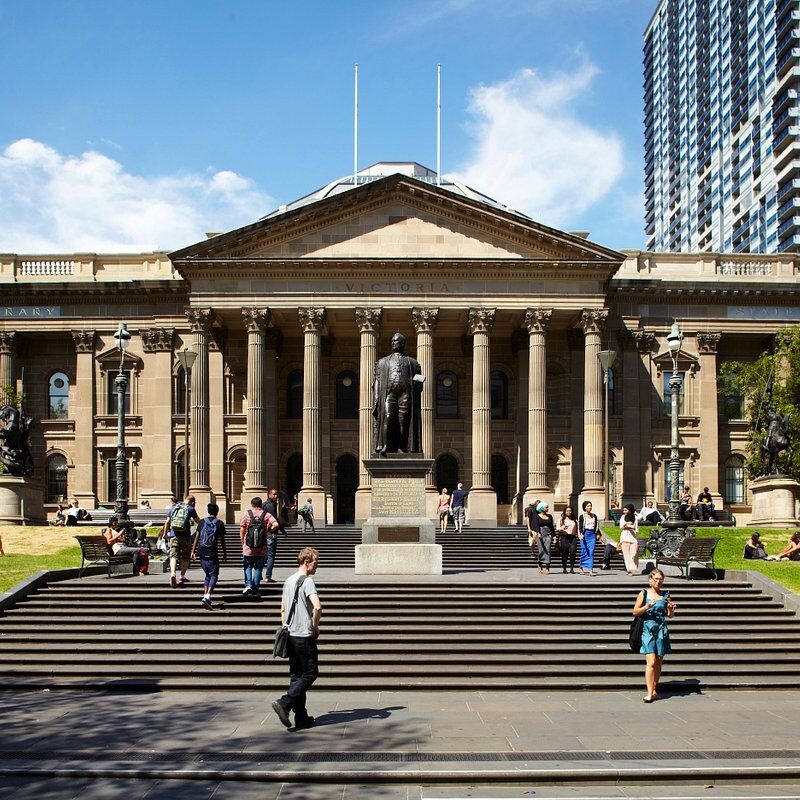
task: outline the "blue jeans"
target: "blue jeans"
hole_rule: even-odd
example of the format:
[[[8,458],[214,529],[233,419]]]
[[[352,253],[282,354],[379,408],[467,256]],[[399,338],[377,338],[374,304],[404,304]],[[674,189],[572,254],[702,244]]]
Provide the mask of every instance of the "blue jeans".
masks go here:
[[[265,580],[271,580],[275,561],[277,545],[277,536],[273,533],[268,533],[267,538],[266,571]]]
[[[264,565],[265,555],[259,556],[244,556],[245,574],[245,584],[249,586],[254,591],[258,590],[261,580],[262,570]]]

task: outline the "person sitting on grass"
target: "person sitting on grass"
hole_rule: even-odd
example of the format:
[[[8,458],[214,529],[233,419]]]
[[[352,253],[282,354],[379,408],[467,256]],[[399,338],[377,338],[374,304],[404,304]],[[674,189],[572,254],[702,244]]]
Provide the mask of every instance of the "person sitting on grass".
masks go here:
[[[743,558],[749,560],[777,560],[777,557],[767,555],[765,545],[760,541],[760,532],[754,532],[745,545],[744,549]]]
[[[790,537],[786,547],[776,556],[776,560],[781,560],[800,561],[800,532],[796,531]]]

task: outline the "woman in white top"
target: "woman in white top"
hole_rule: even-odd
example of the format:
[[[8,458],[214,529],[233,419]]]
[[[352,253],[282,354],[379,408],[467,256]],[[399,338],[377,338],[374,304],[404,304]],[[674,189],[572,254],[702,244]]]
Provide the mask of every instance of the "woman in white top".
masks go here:
[[[638,541],[637,537],[639,525],[633,504],[627,504],[624,508],[624,514],[621,520],[621,525],[620,544],[628,576],[636,575],[639,571],[638,560]]]

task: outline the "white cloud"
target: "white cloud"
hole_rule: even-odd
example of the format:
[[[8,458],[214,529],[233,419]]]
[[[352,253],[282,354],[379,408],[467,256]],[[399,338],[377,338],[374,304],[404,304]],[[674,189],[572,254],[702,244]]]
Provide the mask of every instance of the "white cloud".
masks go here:
[[[230,171],[210,171],[206,174],[174,174],[148,177],[131,174],[117,161],[93,150],[74,156],[64,156],[48,145],[28,138],[10,143],[0,155],[0,252],[39,253],[78,252],[123,252],[176,248],[204,239],[206,230],[227,230],[256,220],[274,206],[274,202],[248,179]]]
[[[522,70],[509,79],[492,85],[481,85],[471,89],[469,111],[475,120],[474,129],[475,145],[472,154],[456,171],[456,177],[478,190],[548,225],[557,226],[574,223],[579,215],[602,199],[618,182],[624,172],[624,158],[621,138],[614,133],[604,133],[579,119],[571,107],[573,101],[588,90],[598,69],[582,58],[573,71],[544,76],[532,69]]]

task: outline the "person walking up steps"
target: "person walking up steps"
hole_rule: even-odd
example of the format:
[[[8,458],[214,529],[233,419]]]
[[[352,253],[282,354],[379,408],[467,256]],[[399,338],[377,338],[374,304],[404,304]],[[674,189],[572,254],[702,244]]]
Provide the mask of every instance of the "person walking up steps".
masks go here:
[[[166,537],[169,545],[170,579],[172,589],[189,582],[185,575],[190,565],[191,546],[191,525],[193,521],[199,525],[199,517],[195,509],[196,501],[195,497],[190,495],[182,502],[175,503],[170,509],[159,539]],[[180,568],[180,579],[176,576]]]
[[[313,578],[318,566],[319,555],[317,549],[306,547],[298,555],[298,570],[285,581],[281,600],[281,620],[289,629],[289,651],[290,685],[285,695],[271,703],[272,708],[285,727],[292,727],[289,715],[293,710],[295,729],[311,728],[315,719],[308,714],[306,703],[308,690],[319,675],[317,641],[319,637],[322,608]]]
[[[452,493],[450,506],[456,532],[461,534],[465,521],[465,501],[468,493],[463,488],[463,483],[459,482],[456,489]]]
[[[218,580],[220,566],[218,549],[221,542],[223,557],[227,560],[225,537],[225,526],[217,517],[219,510],[218,504],[211,503],[207,505],[208,516],[198,525],[193,541],[191,557],[193,560],[198,554],[205,575],[204,584],[204,593],[201,603],[210,610],[213,606],[211,595]]]
[[[242,595],[252,595],[258,598],[262,572],[267,552],[267,540],[268,532],[277,530],[279,523],[262,506],[262,500],[259,496],[251,500],[251,507],[242,517],[240,521],[240,536],[242,547],[245,576],[245,585]]]
[[[298,513],[299,517],[303,519],[303,533],[305,534],[309,525],[313,535],[315,532],[314,513],[312,499],[308,498],[305,504],[299,508]]]

